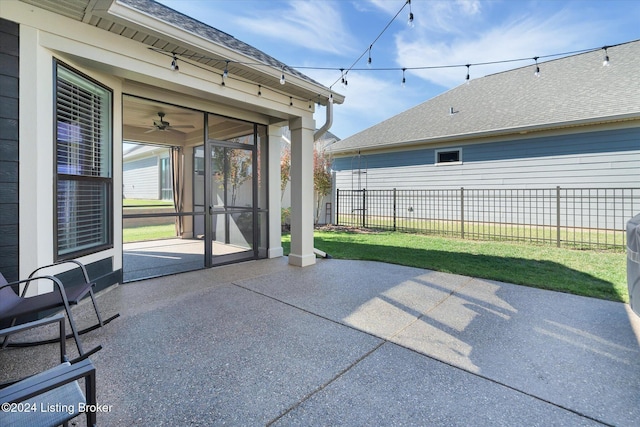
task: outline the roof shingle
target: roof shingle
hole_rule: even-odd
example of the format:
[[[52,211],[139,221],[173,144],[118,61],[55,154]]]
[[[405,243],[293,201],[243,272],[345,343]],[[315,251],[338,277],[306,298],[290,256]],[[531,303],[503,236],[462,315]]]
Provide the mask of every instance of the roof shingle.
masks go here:
[[[509,133],[574,125],[580,123],[591,123],[631,117],[640,118],[640,74],[636,71],[640,60],[640,41],[634,41],[607,48],[611,63],[609,67],[602,66],[603,50],[598,50],[540,63],[540,77],[534,77],[535,66],[528,66],[472,80],[469,84],[463,84],[404,112],[334,144],[332,148],[334,152],[386,147],[419,142],[424,143],[475,136]]]

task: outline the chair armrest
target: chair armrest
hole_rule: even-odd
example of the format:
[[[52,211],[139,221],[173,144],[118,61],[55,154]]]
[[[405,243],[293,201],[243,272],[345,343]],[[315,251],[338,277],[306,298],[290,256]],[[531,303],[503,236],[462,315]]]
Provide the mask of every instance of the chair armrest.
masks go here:
[[[66,357],[66,338],[65,319],[64,314],[60,313],[52,316],[3,329],[0,329],[0,337],[3,336],[7,337],[13,334],[45,325],[57,322],[59,323],[60,339],[60,347],[61,363],[65,361]]]
[[[53,282],[54,288],[57,287],[63,298],[63,300],[66,300],[66,294],[64,290],[64,286],[60,280],[54,276],[45,275],[41,276],[30,277],[27,279],[16,281],[9,283],[1,287],[20,285],[20,284],[24,283],[26,284],[23,290],[20,294],[20,298],[29,298],[25,296],[29,286],[33,281],[42,280],[49,280]]]
[[[64,363],[48,370],[27,378],[4,389],[0,390],[0,403],[17,404],[24,401],[29,408],[33,407],[35,411],[17,412],[12,412],[10,406],[8,411],[0,413],[0,421],[4,424],[21,423],[21,425],[59,425],[68,421],[81,413],[81,404],[86,404],[87,425],[96,425],[97,404],[96,399],[96,369],[90,360],[86,359],[75,364]],[[47,407],[53,404],[59,404],[63,409],[59,411],[38,411],[42,407]],[[85,378],[85,392],[84,396],[76,380]]]
[[[29,279],[33,276],[39,271],[48,268],[56,266],[64,265],[65,264],[72,263],[76,265],[75,269],[76,268],[80,268],[84,277],[85,283],[90,283],[90,281],[86,268],[83,263],[76,260],[62,260],[64,261],[59,261],[55,263],[39,267],[30,274]]]
[[[13,403],[23,401],[84,377],[92,377],[95,381],[95,367],[89,359],[85,359],[72,365],[68,362],[62,364],[48,370],[24,379],[3,389],[0,389],[0,403]],[[92,386],[96,386],[94,380]]]

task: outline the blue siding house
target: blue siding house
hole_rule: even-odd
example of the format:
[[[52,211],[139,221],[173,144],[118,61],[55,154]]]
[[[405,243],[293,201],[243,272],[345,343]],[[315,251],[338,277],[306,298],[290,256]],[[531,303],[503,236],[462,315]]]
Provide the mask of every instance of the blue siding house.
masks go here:
[[[610,64],[603,67],[604,50],[597,50],[542,63],[539,77],[534,76],[534,69],[529,66],[472,80],[370,128],[331,145],[336,187],[341,190],[386,189],[525,188],[571,187],[576,188],[607,188],[638,187],[640,183],[640,74],[636,71],[640,58],[640,40],[607,47]]]

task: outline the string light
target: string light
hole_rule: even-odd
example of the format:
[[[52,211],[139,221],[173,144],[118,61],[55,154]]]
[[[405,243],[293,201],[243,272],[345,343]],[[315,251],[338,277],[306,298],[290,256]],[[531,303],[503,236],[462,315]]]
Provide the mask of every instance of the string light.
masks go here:
[[[540,72],[539,59],[565,56],[595,52],[599,50],[604,50],[604,59],[602,63],[604,67],[610,66],[609,60],[608,49],[633,42],[637,42],[638,40],[611,45],[607,45],[599,48],[592,48],[552,54],[530,58],[520,58],[478,63],[458,64],[428,66],[410,67],[369,68],[364,69],[360,68],[354,68],[355,64],[368,52],[369,53],[368,64],[371,60],[371,50],[373,45],[396,18],[402,10],[402,7],[392,20],[374,41],[352,65],[349,69],[340,68],[341,77],[338,81],[342,81],[346,89],[348,84],[347,77],[347,73],[351,70],[360,70],[383,71],[401,70],[403,74],[402,84],[406,83],[406,70],[419,70],[453,68],[467,66],[466,84],[470,83],[470,66],[476,66],[500,64],[523,61],[533,59],[535,62],[535,76],[539,78]],[[150,47],[149,49],[166,55],[172,58],[171,65],[171,69],[175,71],[179,71],[178,59],[182,59],[186,58],[198,61],[217,59],[196,54],[188,55],[182,55],[156,48]],[[226,86],[225,81],[228,77],[228,66],[231,62],[243,65],[250,65],[272,67],[267,64],[258,62],[245,62],[225,60],[225,67],[222,76],[221,86]],[[296,66],[291,68],[322,70],[337,70],[333,67]],[[285,67],[283,64],[280,82],[283,86],[285,83]],[[197,63],[187,62],[193,66],[207,71],[211,68],[198,65]],[[262,96],[262,86],[257,84],[258,88],[257,96]],[[333,102],[333,96],[331,93],[326,102]],[[271,90],[282,95],[288,95],[272,88]],[[312,99],[300,99],[303,102],[308,100],[312,106],[313,103]],[[318,95],[318,105],[321,105],[321,95]],[[328,87],[329,91],[337,81]],[[242,79],[236,79],[250,83],[252,82]],[[405,5],[412,3],[407,0]],[[290,97],[290,106],[292,101],[292,97]]]
[[[605,53],[605,55],[604,60],[602,64],[604,67],[608,67],[610,65],[609,58],[607,50],[609,46],[605,46],[601,49],[604,49]]]
[[[293,99],[290,95],[290,101],[289,105],[292,106],[293,106]]]
[[[367,63],[370,68],[372,63],[371,53],[372,45],[370,45],[369,50],[369,54]]]
[[[369,55],[369,63],[370,61],[370,52],[372,47],[397,18],[407,5],[408,4],[410,9],[409,18],[409,23],[413,26],[413,14],[411,11],[411,0],[407,0],[403,5],[370,45],[353,63],[346,71],[347,72],[353,68],[363,57],[368,51]],[[343,78],[347,74],[341,68],[342,74],[341,78]],[[338,79],[333,84],[329,86],[330,89],[341,79]]]
[[[229,60],[226,60],[225,68],[223,72],[223,79],[226,79],[228,76],[228,70]]]
[[[411,9],[411,0],[407,0],[406,4],[410,5],[409,6],[408,25],[411,28],[415,27],[414,26],[414,16]]]
[[[406,68],[403,68],[402,71],[402,80],[401,85],[404,89],[406,83],[405,74]]]

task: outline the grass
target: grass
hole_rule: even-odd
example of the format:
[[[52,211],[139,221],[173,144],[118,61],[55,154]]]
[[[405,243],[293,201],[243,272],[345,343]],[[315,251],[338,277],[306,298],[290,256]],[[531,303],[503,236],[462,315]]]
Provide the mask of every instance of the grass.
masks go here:
[[[175,224],[170,224],[168,225],[157,225],[134,227],[129,227],[123,228],[123,243],[127,243],[141,241],[176,238]]]
[[[465,238],[472,238],[485,241],[490,240],[519,242],[545,242],[554,245],[559,237],[562,247],[576,249],[594,249],[623,250],[626,246],[626,230],[597,229],[563,226],[558,229],[555,225],[538,225],[494,223],[473,221],[466,220],[464,224]],[[462,237],[462,225],[460,221],[413,218],[397,218],[394,229],[394,222],[392,218],[377,216],[367,216],[367,228],[385,230],[396,230],[401,232],[418,233],[448,237]],[[359,226],[362,222],[362,218],[356,215],[349,215],[341,214],[340,223],[346,225]]]
[[[123,207],[136,207],[140,206],[151,207],[173,207],[173,201],[162,200],[142,199],[123,199]]]
[[[538,245],[498,242],[484,242],[394,232],[358,233],[339,231],[315,231],[315,247],[339,259],[371,260],[422,268],[522,285],[621,302],[628,302],[626,278],[626,254],[621,252],[582,251]],[[285,255],[290,251],[290,235],[286,235],[282,238]]]

